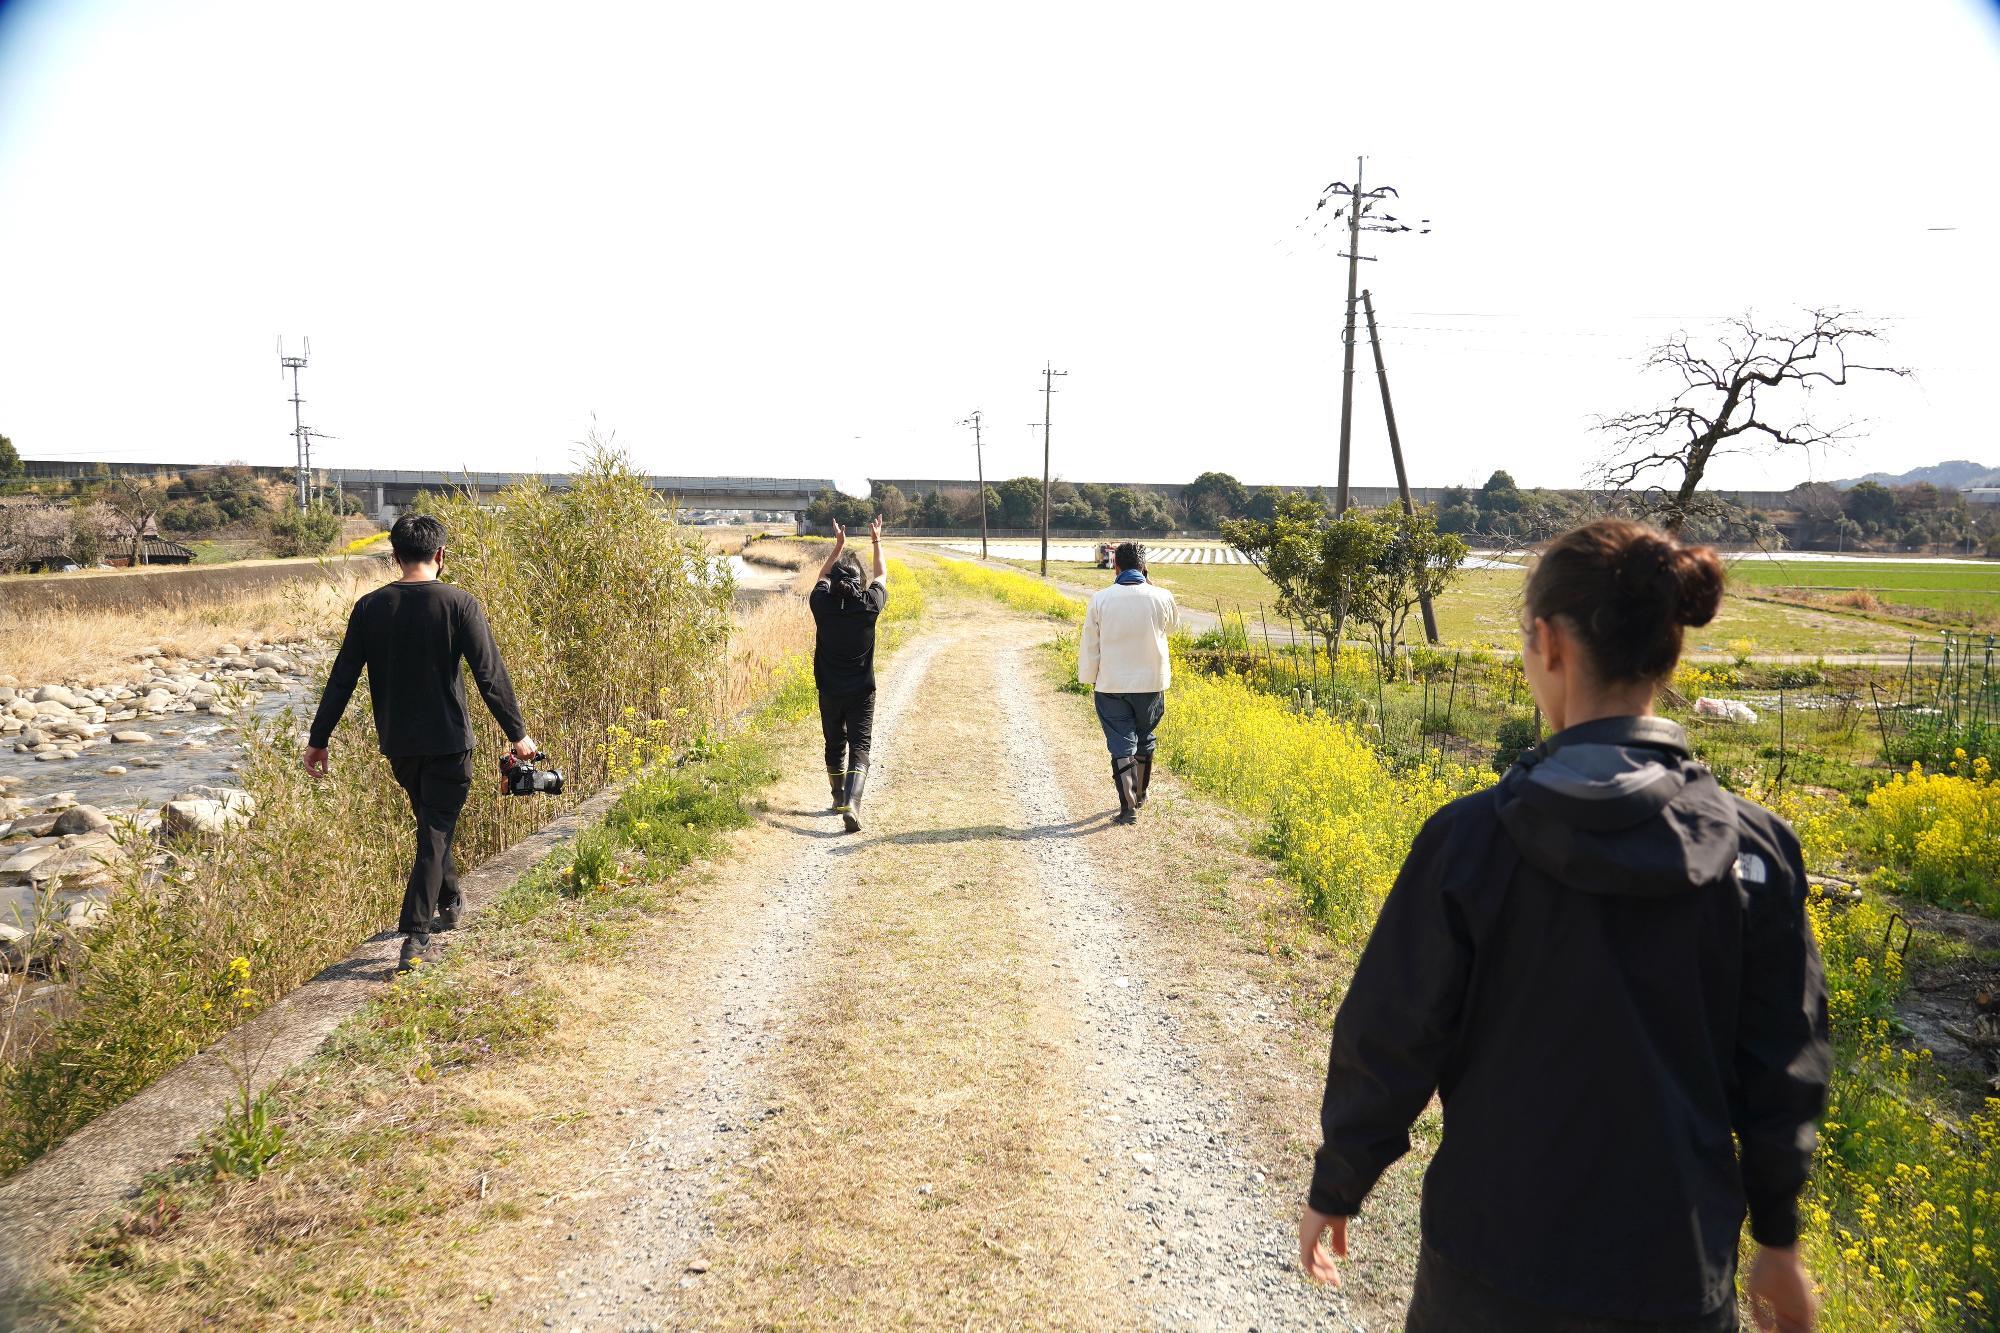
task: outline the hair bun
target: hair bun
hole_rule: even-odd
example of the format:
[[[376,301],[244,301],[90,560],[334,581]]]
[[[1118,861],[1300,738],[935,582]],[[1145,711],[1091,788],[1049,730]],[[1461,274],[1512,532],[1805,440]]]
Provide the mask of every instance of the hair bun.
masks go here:
[[[1721,561],[1714,549],[1706,545],[1692,546],[1673,543],[1669,566],[1677,585],[1675,618],[1681,625],[1694,627],[1709,624],[1719,609],[1724,589],[1725,575]]]

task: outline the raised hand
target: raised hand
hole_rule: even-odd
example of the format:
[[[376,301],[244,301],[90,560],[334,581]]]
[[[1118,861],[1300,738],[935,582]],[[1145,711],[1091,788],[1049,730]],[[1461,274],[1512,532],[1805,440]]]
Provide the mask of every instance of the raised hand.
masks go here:
[[[846,532],[844,526],[837,520],[833,520],[833,528],[836,547],[844,546],[846,538]]]
[[[878,514],[871,520],[870,529],[871,540],[876,543],[880,542],[882,536],[883,522],[882,516]]]

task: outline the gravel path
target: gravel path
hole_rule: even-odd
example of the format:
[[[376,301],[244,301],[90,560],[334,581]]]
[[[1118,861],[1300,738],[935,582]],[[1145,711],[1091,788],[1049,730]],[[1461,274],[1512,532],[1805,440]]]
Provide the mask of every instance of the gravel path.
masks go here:
[[[654,1105],[621,1109],[638,1121],[621,1155],[548,1207],[573,1219],[566,1243],[584,1242],[584,1256],[556,1269],[547,1287],[520,1313],[526,1327],[647,1331],[671,1327],[677,1287],[697,1281],[713,1231],[707,1204],[719,1180],[749,1150],[751,1131],[773,1108],[752,1073],[792,1016],[794,991],[810,969],[829,900],[837,839],[804,838],[763,889],[774,910],[764,911],[733,949],[701,959],[707,973],[691,988],[704,1005],[671,1025],[689,1044],[686,1079]],[[892,741],[945,638],[926,636],[897,657],[879,702],[870,791],[872,799],[894,785],[897,766]],[[611,1208],[576,1208],[600,1181],[614,1178],[628,1185]]]
[[[1308,1286],[1296,1276],[1295,1198],[1280,1194],[1257,1164],[1241,1156],[1232,1096],[1176,1017],[1174,979],[1131,926],[1119,896],[1107,889],[1091,851],[1057,831],[1073,826],[1073,813],[1055,776],[1040,714],[1046,689],[1040,664],[1015,646],[996,664],[995,683],[1006,778],[1023,805],[1026,844],[1037,868],[1051,923],[1068,952],[1050,967],[1074,993],[1094,1040],[1084,1089],[1104,1151],[1100,1175],[1146,1243],[1144,1265],[1134,1279],[1136,1301],[1154,1325],[1178,1328],[1277,1329],[1363,1328],[1341,1294]]]

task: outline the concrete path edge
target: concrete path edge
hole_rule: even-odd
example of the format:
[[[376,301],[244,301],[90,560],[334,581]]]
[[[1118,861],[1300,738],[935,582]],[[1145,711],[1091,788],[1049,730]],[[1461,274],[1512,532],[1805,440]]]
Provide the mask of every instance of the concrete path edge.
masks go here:
[[[377,934],[208,1049],[182,1062],[138,1093],[75,1131],[60,1145],[0,1184],[0,1328],[8,1327],[33,1297],[63,1244],[141,1190],[147,1177],[166,1168],[219,1122],[229,1101],[240,1093],[239,1070],[248,1067],[253,1096],[311,1057],[341,1023],[377,996],[394,972],[401,936],[392,930]],[[615,783],[460,877],[467,913],[473,916],[542,859],[606,813],[625,788]]]

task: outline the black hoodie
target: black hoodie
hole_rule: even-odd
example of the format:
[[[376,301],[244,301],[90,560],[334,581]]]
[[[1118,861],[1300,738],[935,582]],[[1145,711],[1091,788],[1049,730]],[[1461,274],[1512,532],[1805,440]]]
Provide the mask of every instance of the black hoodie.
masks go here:
[[[1448,804],[1426,823],[1384,905],[1336,1019],[1310,1205],[1328,1215],[1353,1216],[1383,1170],[1409,1148],[1407,1130],[1436,1090],[1443,1103],[1443,1138],[1424,1179],[1422,1225],[1425,1242],[1456,1269],[1519,1300],[1556,1312],[1613,1320],[1694,1320],[1733,1299],[1737,1242],[1746,1210],[1757,1242],[1783,1246],[1797,1239],[1797,1198],[1812,1156],[1830,1068],[1824,977],[1803,909],[1806,880],[1795,835],[1776,815],[1724,791],[1690,755],[1681,728],[1660,718],[1614,718],[1573,726],[1525,754],[1496,787]]]

